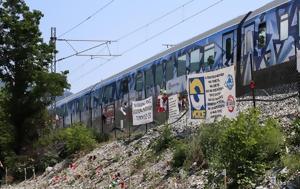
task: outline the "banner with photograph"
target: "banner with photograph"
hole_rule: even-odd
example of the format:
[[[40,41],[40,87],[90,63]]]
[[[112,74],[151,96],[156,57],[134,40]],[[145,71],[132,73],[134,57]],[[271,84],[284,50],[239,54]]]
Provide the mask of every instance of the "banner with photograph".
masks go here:
[[[153,122],[153,105],[152,101],[153,101],[152,97],[150,97],[144,100],[138,101],[133,101],[132,104],[132,111],[133,121],[133,125],[140,125],[149,123]]]
[[[220,119],[224,117],[230,118],[234,118],[236,115],[236,88],[235,81],[234,66],[230,66],[222,69],[210,72],[190,75],[188,77],[187,87],[190,106],[190,119],[198,120],[202,120],[206,122],[212,122]]]

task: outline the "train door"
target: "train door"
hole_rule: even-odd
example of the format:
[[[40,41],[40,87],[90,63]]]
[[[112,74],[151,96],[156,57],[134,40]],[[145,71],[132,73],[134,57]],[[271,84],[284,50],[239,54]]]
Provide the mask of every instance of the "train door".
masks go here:
[[[101,113],[100,102],[101,104],[100,97],[101,89],[99,89],[95,90],[92,94],[92,106],[93,104],[92,109],[92,125],[95,130],[100,131],[101,119]]]
[[[129,79],[131,78],[127,77],[123,79],[122,80],[120,86],[120,100],[123,105],[127,105],[128,107],[129,103]]]
[[[105,133],[109,133],[114,128],[115,124],[115,93],[116,89],[115,82],[104,87],[104,91],[102,97],[102,118],[102,124],[104,132]]]
[[[223,34],[223,65],[225,66],[229,66],[233,64],[234,60],[234,53],[233,42],[234,34],[232,30],[231,32]]]
[[[154,114],[154,118],[158,123],[162,123],[164,122],[166,117],[165,113],[162,113],[158,112],[158,108],[160,104],[159,103],[158,99],[157,99],[160,94],[160,90],[161,91],[165,89],[164,72],[164,63],[161,62],[155,65],[155,73],[154,77],[155,81],[155,94],[153,100],[154,104],[153,109]]]
[[[128,128],[130,116],[129,118],[130,99],[129,96],[129,77],[126,77],[121,80],[119,90],[119,98],[116,111],[116,117],[117,123],[118,123],[121,130]]]
[[[252,72],[255,71],[254,62],[253,63],[254,44],[254,31],[255,27],[254,23],[250,25],[249,25],[244,28],[244,39],[243,48],[243,61],[241,66],[241,70],[243,81],[243,85],[249,85],[252,78]]]
[[[142,100],[144,95],[144,89],[143,91],[144,85],[144,81],[143,72],[139,71],[138,71],[135,78],[135,100]]]
[[[154,80],[153,67],[148,68],[145,72],[145,98],[151,97],[151,96],[155,97],[155,93]]]

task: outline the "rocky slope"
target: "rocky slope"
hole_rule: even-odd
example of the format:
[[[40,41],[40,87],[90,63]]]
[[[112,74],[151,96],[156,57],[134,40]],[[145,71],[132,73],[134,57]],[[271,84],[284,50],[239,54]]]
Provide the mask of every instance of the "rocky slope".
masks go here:
[[[150,130],[144,135],[131,141],[115,141],[102,145],[88,154],[75,159],[71,162],[64,161],[52,168],[48,168],[45,173],[33,179],[33,178],[13,186],[5,186],[2,188],[98,188],[110,188],[114,187],[119,188],[204,188],[205,183],[207,182],[206,171],[199,170],[188,173],[183,170],[179,170],[175,175],[171,170],[172,150],[167,150],[158,156],[152,155],[150,146],[159,136],[164,126],[160,126]],[[277,118],[284,127],[288,128],[291,122],[298,114],[297,110],[298,104],[297,98],[294,97],[278,101],[270,102],[257,102],[257,105],[261,110],[264,116],[271,116]],[[293,86],[288,86],[283,90],[274,89],[267,91],[257,91],[258,99],[281,99],[296,94],[296,92]],[[186,119],[182,119],[181,121],[171,126],[174,136],[180,136],[197,131],[197,125],[190,123],[185,123]],[[238,102],[238,110],[242,111],[252,106],[252,101]],[[239,99],[248,99],[252,96],[246,96]]]

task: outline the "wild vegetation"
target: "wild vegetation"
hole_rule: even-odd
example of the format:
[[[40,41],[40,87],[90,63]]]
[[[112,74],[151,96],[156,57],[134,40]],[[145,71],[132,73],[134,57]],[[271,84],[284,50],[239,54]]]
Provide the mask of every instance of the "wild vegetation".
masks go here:
[[[218,182],[218,174],[226,171],[226,175],[230,182],[228,182],[229,188],[252,188],[260,184],[263,180],[267,171],[273,168],[287,167],[291,170],[290,173],[292,174],[300,170],[300,157],[299,151],[295,150],[287,154],[285,148],[287,146],[292,149],[300,144],[296,142],[299,138],[299,120],[295,121],[293,128],[293,136],[285,143],[285,134],[281,129],[277,121],[271,118],[263,121],[258,110],[251,110],[245,113],[240,113],[236,119],[232,120],[225,119],[220,122],[211,124],[203,125],[196,135],[189,141],[183,141],[175,147],[173,158],[173,166],[176,168],[182,166],[187,170],[196,164],[196,168],[203,169],[207,166],[210,174],[208,185],[217,183],[219,187],[223,187],[224,180],[222,176]]]
[[[159,154],[165,150],[166,149],[172,146],[173,143],[174,145],[174,137],[172,135],[171,127],[167,126],[163,129],[162,133],[157,140],[152,146],[152,150],[153,150],[155,154]]]

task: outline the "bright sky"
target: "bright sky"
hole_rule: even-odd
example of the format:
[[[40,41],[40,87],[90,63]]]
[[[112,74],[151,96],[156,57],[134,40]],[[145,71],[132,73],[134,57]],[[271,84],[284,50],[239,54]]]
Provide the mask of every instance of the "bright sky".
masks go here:
[[[24,0],[33,9],[37,9],[43,12],[44,16],[41,21],[40,28],[43,34],[44,39],[47,43],[50,38],[50,27],[56,27],[58,36],[84,20],[105,5],[110,4],[91,18],[77,28],[70,32],[59,38],[68,39],[115,40],[128,33],[144,25],[178,7],[186,3],[189,3],[173,13],[158,21],[123,39],[108,46],[112,54],[120,54],[139,43],[148,39],[171,26],[212,5],[220,0],[128,0],[30,0]],[[176,44],[189,39],[195,36],[238,16],[260,7],[272,0],[223,0],[222,2],[166,32],[150,40],[146,43],[127,53],[108,62],[106,57],[91,59],[88,57],[73,57],[57,63],[57,71],[69,70],[68,80],[71,85],[71,92],[78,92],[89,86],[140,62],[166,49],[162,44]],[[58,41],[57,46],[58,53],[57,58],[62,58],[74,53],[72,49],[66,42]],[[93,43],[71,42],[71,45],[78,51],[86,49],[100,43]],[[109,54],[108,50],[103,46],[84,54]]]

